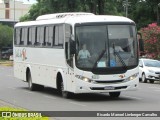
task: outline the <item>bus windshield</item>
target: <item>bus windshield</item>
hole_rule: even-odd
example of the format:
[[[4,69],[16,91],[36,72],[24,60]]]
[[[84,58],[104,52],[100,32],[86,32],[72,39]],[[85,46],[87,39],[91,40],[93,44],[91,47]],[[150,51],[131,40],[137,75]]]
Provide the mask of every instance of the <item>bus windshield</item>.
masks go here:
[[[137,57],[138,59],[137,50],[136,31],[135,32],[136,29],[134,25],[82,25],[76,27],[76,38],[75,36],[76,42],[76,49],[77,47],[76,56],[76,66],[80,69],[87,70],[87,69],[91,70],[96,68],[100,69],[109,68],[124,68],[126,69],[132,66],[137,66],[138,62]]]

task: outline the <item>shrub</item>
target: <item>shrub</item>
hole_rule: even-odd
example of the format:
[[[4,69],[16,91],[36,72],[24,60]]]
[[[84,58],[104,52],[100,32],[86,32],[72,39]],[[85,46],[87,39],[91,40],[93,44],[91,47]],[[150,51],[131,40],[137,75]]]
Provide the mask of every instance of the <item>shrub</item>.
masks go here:
[[[145,52],[147,56],[147,57],[155,59],[160,59],[160,26],[157,25],[157,23],[154,23],[150,24],[146,27],[141,29],[140,31],[142,34],[144,40],[144,44]]]

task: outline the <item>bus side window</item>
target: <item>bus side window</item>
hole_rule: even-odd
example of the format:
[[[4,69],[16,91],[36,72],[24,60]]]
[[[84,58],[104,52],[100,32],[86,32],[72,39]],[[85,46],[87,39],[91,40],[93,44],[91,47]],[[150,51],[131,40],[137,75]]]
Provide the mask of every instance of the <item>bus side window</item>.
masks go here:
[[[57,46],[58,46],[59,34],[59,30],[58,26],[55,26],[55,40],[54,45]]]
[[[58,44],[59,46],[63,46],[64,40],[64,34],[63,25],[59,25],[59,39]]]
[[[39,41],[40,45],[42,45],[43,47],[44,41],[44,26],[42,26],[40,27],[40,31],[39,38],[40,36]]]
[[[28,34],[29,31],[27,26],[24,31],[25,31],[24,42],[25,47],[28,43],[29,36],[28,38],[28,36],[29,32]]]
[[[36,32],[36,28],[34,27],[30,28],[32,29],[31,32],[32,36],[31,34],[32,44],[33,46],[35,44]]]
[[[29,37],[28,38],[27,45],[32,45],[32,28],[30,26],[29,31],[29,36],[28,34]]]
[[[22,28],[22,36],[20,41],[20,45],[24,45],[24,41],[27,41],[27,28],[23,27],[25,28]]]
[[[55,38],[54,45],[57,46],[62,46],[63,48],[64,38],[64,34],[63,25],[59,25],[55,26]]]
[[[15,31],[15,36],[14,40],[15,38],[14,43],[15,45],[19,45],[21,40],[21,28],[16,28]]]
[[[36,36],[36,40],[34,45],[36,46],[40,46],[40,39],[41,35],[40,37],[41,31],[41,27],[37,27],[37,31],[35,32],[37,32]]]

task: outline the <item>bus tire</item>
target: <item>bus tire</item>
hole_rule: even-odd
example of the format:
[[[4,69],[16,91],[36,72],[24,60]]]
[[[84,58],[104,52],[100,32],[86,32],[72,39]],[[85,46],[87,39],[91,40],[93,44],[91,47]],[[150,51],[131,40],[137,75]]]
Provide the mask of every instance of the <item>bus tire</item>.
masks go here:
[[[30,91],[43,90],[44,88],[44,86],[32,83],[32,79],[30,71],[27,73],[27,75],[28,87]]]
[[[118,98],[119,97],[121,92],[109,92],[110,97],[114,98]]]
[[[71,93],[67,91],[64,91],[64,85],[63,80],[61,80],[60,89],[61,94],[63,98],[70,98],[71,97]]]

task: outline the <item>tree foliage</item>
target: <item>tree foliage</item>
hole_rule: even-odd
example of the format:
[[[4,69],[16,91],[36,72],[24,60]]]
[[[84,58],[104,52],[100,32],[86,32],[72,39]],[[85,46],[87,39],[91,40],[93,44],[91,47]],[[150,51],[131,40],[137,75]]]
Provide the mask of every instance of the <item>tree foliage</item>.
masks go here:
[[[29,11],[29,13],[21,18],[20,21],[34,20],[40,15],[53,13],[68,12],[80,12],[78,11],[85,12],[89,12],[97,14],[114,15],[121,15],[125,16],[125,8],[124,4],[123,4],[125,0],[37,0],[37,4],[34,4]],[[128,9],[128,17],[135,21],[137,23],[138,29],[145,27],[149,24],[155,22],[157,22],[157,17],[159,14],[160,17],[160,5],[158,8],[158,5],[160,2],[159,0],[128,0],[129,4]],[[158,9],[159,9],[159,13],[158,13]]]
[[[1,25],[0,23],[0,49],[3,47],[12,46],[13,38],[13,28],[10,27],[6,25]]]
[[[117,9],[117,4],[116,4],[118,0],[37,0],[37,4],[32,5],[31,9],[30,9],[28,14],[26,15],[21,17],[20,21],[33,20],[34,20],[40,15],[53,13],[70,12],[90,12],[95,14],[99,14],[122,15]]]
[[[153,24],[150,24],[146,27],[141,29],[141,33],[142,33],[145,45],[145,50],[147,57],[153,58],[160,59],[160,26],[156,26],[158,25],[155,23],[151,23]]]

